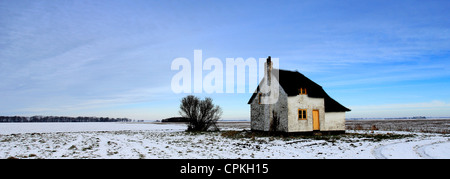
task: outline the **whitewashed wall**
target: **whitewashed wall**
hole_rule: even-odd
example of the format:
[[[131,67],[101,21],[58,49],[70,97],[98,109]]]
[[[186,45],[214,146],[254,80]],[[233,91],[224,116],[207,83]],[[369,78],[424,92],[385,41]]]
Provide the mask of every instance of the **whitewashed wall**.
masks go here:
[[[325,115],[325,122],[322,129],[322,125],[321,127],[321,130],[328,131],[344,131],[345,129],[345,112],[326,112]]]
[[[257,95],[250,104],[251,116],[251,129],[259,131],[269,131],[271,126],[271,122],[273,119],[273,111],[277,112],[279,119],[279,123],[277,131],[290,132],[309,132],[313,131],[313,110],[318,110],[319,112],[320,131],[345,131],[345,112],[325,112],[324,102],[324,98],[313,98],[306,95],[300,95],[288,97],[286,92],[280,87],[279,96],[277,103],[271,105],[265,104],[259,104],[258,97]],[[298,120],[298,109],[307,109],[307,120]]]
[[[289,108],[288,117],[288,132],[306,132],[313,131],[313,110],[319,110],[319,118],[320,124],[323,124],[325,121],[324,102],[324,98],[312,98],[305,95],[298,95],[296,96],[288,97],[288,110]],[[298,120],[298,109],[307,109],[307,120]],[[322,131],[322,125],[320,126]]]

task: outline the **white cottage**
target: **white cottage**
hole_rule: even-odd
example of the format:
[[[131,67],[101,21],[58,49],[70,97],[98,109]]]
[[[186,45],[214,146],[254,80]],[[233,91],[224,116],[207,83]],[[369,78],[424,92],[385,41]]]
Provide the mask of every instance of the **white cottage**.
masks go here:
[[[323,133],[345,133],[345,112],[350,110],[333,99],[324,91],[322,87],[300,73],[296,71],[291,71],[276,69],[272,69],[272,63],[269,55],[265,66],[265,76],[248,102],[251,107],[251,129],[255,131],[299,132],[312,132],[319,131]],[[278,98],[274,104],[264,104],[263,98],[271,96],[273,98],[273,92],[266,92],[265,94],[261,88],[267,82],[269,85],[278,84],[278,92],[276,96]]]

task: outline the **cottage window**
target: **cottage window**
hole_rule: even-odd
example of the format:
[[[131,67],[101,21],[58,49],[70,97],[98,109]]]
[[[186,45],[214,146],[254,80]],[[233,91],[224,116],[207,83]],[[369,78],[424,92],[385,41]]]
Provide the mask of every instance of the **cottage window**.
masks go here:
[[[306,88],[299,88],[298,90],[299,94],[307,94],[307,92]]]
[[[306,112],[307,114],[307,109],[298,109],[298,120],[307,120],[307,115]]]

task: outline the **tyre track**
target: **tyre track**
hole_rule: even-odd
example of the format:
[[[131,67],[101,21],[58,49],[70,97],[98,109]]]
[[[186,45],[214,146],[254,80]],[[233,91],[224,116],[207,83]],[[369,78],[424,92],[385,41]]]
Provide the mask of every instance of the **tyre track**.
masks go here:
[[[381,144],[372,149],[372,155],[377,159],[401,158],[409,158],[428,159],[432,159],[436,158],[426,153],[426,148],[439,144],[446,143],[450,142],[447,140],[443,141],[442,139],[430,138],[419,138],[421,139],[413,140],[401,141],[385,144]],[[394,151],[398,150],[402,150],[402,152],[391,153],[392,155],[387,156],[386,151],[389,150]]]
[[[381,144],[378,146],[374,148],[373,147],[372,154],[376,159],[388,159],[388,157],[387,157],[382,153],[383,149],[384,149],[388,146],[394,145],[405,142],[403,141],[401,142],[397,142],[386,144]]]
[[[435,159],[435,158],[429,155],[425,150],[430,147],[434,145],[445,143],[450,143],[450,141],[446,140],[448,141],[440,141],[434,142],[430,144],[422,145],[418,146],[420,145],[414,147],[413,149],[421,158],[428,159]]]

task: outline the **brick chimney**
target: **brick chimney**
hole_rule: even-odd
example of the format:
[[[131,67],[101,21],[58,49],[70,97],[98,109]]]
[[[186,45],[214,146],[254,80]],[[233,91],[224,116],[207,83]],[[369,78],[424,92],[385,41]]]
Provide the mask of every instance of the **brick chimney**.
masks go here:
[[[271,56],[268,56],[265,66],[265,77],[267,78],[268,86],[272,85],[271,84],[271,77],[273,65],[271,60]]]

